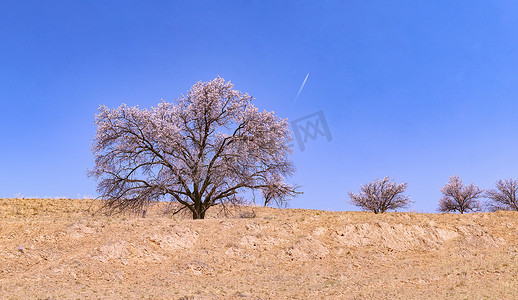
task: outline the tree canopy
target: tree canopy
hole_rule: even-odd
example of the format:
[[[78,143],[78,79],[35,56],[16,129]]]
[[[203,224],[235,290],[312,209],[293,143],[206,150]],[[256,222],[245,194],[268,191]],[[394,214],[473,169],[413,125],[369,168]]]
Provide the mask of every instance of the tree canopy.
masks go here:
[[[279,118],[272,112],[265,111],[261,112],[252,104],[253,97],[234,89],[232,83],[218,76],[213,81],[196,83],[190,90],[172,103],[163,101],[155,107],[144,109],[122,105],[114,109],[101,105],[95,120],[97,131],[93,144],[93,152],[95,156],[95,168],[89,172],[98,180],[98,192],[112,210],[140,209],[153,201],[166,200],[181,203],[180,210],[187,209],[191,211],[194,219],[204,218],[207,210],[212,206],[243,203],[243,198],[239,195],[248,190],[259,190],[269,198],[264,201],[270,204],[273,197],[285,201],[285,196],[294,196],[296,187],[289,185],[285,179],[294,173],[294,167],[288,156],[293,152],[289,145],[292,139],[287,120]]]

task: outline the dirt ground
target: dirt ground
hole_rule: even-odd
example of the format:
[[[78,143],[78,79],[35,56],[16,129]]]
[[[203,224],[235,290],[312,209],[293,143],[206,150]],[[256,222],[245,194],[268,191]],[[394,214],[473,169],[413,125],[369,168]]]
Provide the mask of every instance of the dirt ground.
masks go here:
[[[241,207],[229,215],[212,214],[205,220],[189,220],[187,216],[164,215],[165,205],[150,207],[145,218],[132,214],[110,216],[100,213],[92,213],[99,204],[90,200],[52,199],[0,199],[0,299],[314,299],[518,299],[518,213],[504,212],[458,215],[446,214],[392,213],[377,215],[366,212],[332,212],[309,210]]]

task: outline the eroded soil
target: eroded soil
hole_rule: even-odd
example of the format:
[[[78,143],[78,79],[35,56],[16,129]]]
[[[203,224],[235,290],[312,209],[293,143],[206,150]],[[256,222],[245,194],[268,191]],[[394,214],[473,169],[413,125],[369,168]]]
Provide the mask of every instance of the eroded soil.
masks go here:
[[[146,218],[133,214],[117,215],[93,214],[99,204],[90,200],[50,199],[0,199],[0,299],[75,299],[79,298],[106,299],[398,299],[518,299],[518,213],[504,212],[460,215],[444,214],[388,213],[380,215],[364,212],[330,212],[311,210],[240,207],[230,215],[212,214],[208,219],[192,221],[186,216],[163,215],[165,208],[159,205],[149,209]],[[242,218],[246,213],[254,210],[255,218]]]

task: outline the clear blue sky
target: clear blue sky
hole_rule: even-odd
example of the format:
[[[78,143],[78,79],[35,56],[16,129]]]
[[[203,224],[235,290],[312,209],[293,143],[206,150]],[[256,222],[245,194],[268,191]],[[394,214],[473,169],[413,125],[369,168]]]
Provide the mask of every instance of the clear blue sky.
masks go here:
[[[0,9],[0,197],[61,197],[96,196],[94,181],[85,175],[93,165],[91,142],[95,132],[94,115],[100,103],[114,108],[122,103],[144,107],[156,105],[162,99],[173,100],[199,80],[208,81],[219,75],[233,82],[236,88],[254,95],[257,106],[293,120],[322,110],[333,138],[329,142],[322,136],[307,142],[305,151],[296,150],[293,158],[298,170],[292,181],[302,185],[305,194],[291,203],[291,207],[336,210],[356,210],[346,202],[348,191],[357,191],[360,185],[377,177],[389,176],[409,184],[408,193],[415,202],[410,211],[435,212],[440,194],[439,190],[454,173],[484,188],[492,187],[499,178],[518,177],[518,3],[511,1],[216,1],[205,2],[153,1],[1,1]],[[295,104],[294,99],[307,73],[309,77]]]

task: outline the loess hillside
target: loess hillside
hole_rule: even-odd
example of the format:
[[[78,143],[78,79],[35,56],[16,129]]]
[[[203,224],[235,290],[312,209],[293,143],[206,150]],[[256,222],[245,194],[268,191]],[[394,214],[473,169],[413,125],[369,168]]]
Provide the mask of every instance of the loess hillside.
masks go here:
[[[225,215],[216,212],[204,220],[190,220],[187,216],[164,214],[169,208],[163,204],[149,208],[145,218],[135,214],[106,215],[96,211],[100,203],[90,200],[54,199],[0,199],[0,299],[11,299],[218,299],[518,299],[518,213],[504,212],[458,215],[446,214],[390,213],[378,215],[366,212],[331,212],[311,210],[240,207]]]

